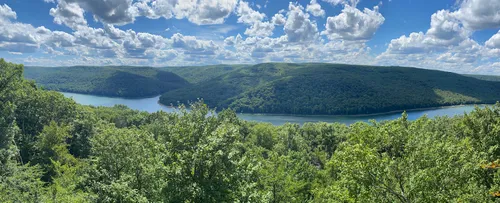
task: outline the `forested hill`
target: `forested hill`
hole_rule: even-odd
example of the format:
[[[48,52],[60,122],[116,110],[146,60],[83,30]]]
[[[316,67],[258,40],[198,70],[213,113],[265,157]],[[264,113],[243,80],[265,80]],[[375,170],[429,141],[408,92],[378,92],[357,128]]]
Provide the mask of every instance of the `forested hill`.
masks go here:
[[[256,113],[318,114],[363,114],[448,105],[480,103],[493,103],[500,100],[500,82],[483,80],[475,77],[440,71],[403,67],[386,67],[332,64],[301,64],[267,63],[239,69],[198,84],[165,93],[160,97],[160,102],[164,104],[171,104],[184,103],[202,98],[210,107],[225,108],[231,108],[239,112]]]
[[[286,124],[282,126],[240,120],[234,111],[226,110],[216,114],[201,103],[192,104],[189,111],[181,108],[178,113],[157,112],[153,113],[134,111],[122,105],[111,107],[96,107],[80,105],[59,93],[38,88],[33,82],[23,79],[23,67],[0,60],[0,202],[61,202],[65,203],[116,202],[128,203],[163,202],[333,202],[393,202],[398,203],[419,202],[497,202],[500,189],[500,103],[491,107],[477,108],[468,114],[453,117],[421,118],[411,122],[404,113],[401,118],[389,121],[368,123],[361,122],[350,125],[331,123]],[[280,67],[266,72],[265,77],[270,78],[283,73]]]
[[[75,66],[73,67],[25,67],[25,78],[34,80],[40,85],[47,89],[52,90],[91,94],[109,96],[132,97],[136,97],[155,96],[165,92],[190,85],[187,81],[181,77],[173,73],[149,67],[121,67],[117,66],[105,67],[83,66]]]
[[[195,66],[189,66],[167,67],[163,67],[159,69],[172,72],[182,77],[191,83],[197,83],[206,81],[225,74],[238,69],[246,67],[251,65],[230,65],[223,64],[219,65]]]

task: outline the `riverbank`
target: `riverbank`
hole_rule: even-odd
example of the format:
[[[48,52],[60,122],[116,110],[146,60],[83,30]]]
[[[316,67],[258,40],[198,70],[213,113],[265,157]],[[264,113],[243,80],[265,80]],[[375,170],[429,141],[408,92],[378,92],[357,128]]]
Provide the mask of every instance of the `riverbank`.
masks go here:
[[[263,122],[270,123],[274,125],[282,125],[286,123],[293,123],[302,124],[312,122],[316,122],[341,123],[349,125],[356,122],[367,122],[370,120],[375,120],[379,121],[396,119],[401,117],[401,111],[391,112],[367,115],[301,115],[279,114],[257,114],[237,113],[237,116],[241,119],[249,121]],[[62,93],[67,97],[73,98],[77,103],[85,105],[102,106],[111,107],[118,104],[125,105],[134,110],[145,111],[152,113],[161,110],[167,112],[175,112],[179,109],[159,104],[158,100],[159,96],[150,98],[136,99],[115,98],[98,96],[72,93]],[[438,116],[449,116],[460,115],[465,112],[469,112],[474,109],[474,105],[456,105],[452,106],[447,106],[432,108],[407,110],[408,114],[408,119],[413,120],[417,119],[422,116],[426,115],[431,118]]]
[[[443,109],[450,108],[455,108],[459,107],[475,105],[480,106],[493,105],[496,103],[478,103],[476,104],[467,104],[449,105],[432,107],[418,108],[409,109],[403,110],[396,110],[384,112],[377,113],[363,114],[346,114],[348,115],[340,114],[332,114],[334,115],[326,114],[291,114],[269,113],[253,113],[237,112],[237,114],[253,115],[272,116],[287,116],[306,117],[310,116],[319,117],[342,116],[340,117],[368,117],[384,115],[397,113],[401,114],[406,111],[407,112],[423,111]],[[166,109],[170,109],[172,110],[179,108],[175,106],[168,106],[163,104],[159,102],[159,97],[162,95],[158,95],[150,97],[142,97],[138,98],[134,97],[118,97],[98,95],[78,93],[72,92],[60,92],[67,95],[69,94],[78,95],[85,95],[91,97],[95,97],[108,98],[122,100],[146,100],[158,98],[156,100],[156,104]],[[220,110],[216,111],[220,113]]]

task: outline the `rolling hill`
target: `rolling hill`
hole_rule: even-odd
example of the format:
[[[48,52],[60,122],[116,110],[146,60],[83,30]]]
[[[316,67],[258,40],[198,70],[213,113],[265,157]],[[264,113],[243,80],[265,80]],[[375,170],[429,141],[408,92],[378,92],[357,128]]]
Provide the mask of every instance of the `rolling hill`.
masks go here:
[[[122,67],[116,66],[104,67],[82,66],[75,66],[73,67],[25,67],[25,78],[35,80],[37,84],[42,85],[45,89],[61,91],[109,96],[128,97],[138,97],[155,96],[165,92],[191,85],[185,79],[173,73],[148,67]]]
[[[197,83],[206,81],[225,74],[238,69],[250,66],[251,65],[230,65],[223,64],[219,65],[195,66],[189,66],[167,67],[163,67],[159,69],[172,72],[182,77],[191,83]]]
[[[183,88],[167,92],[160,97],[160,102],[167,105],[195,101],[201,97],[210,107],[225,108],[231,108],[239,112],[254,113],[316,114],[332,115],[337,114],[366,114],[409,109],[461,104],[484,103],[494,103],[500,99],[500,82],[483,80],[478,78],[448,72],[404,67],[386,67],[332,64],[301,64],[267,63],[238,69],[203,82]]]

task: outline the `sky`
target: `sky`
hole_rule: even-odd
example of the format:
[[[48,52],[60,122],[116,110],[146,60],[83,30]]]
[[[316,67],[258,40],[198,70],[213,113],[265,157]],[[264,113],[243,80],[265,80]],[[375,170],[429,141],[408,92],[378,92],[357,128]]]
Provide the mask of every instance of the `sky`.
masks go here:
[[[273,0],[58,0],[0,0],[0,57],[12,62],[33,66],[112,65],[155,66],[178,66],[220,64],[254,64],[268,62],[292,62],[296,63],[313,62],[373,65],[407,66],[448,71],[460,73],[500,75],[500,0],[305,0],[295,1]]]

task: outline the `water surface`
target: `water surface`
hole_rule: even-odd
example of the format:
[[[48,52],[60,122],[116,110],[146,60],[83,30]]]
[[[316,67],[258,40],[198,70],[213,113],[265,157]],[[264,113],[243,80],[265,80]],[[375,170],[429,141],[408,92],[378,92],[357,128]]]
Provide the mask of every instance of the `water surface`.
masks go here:
[[[276,125],[281,125],[288,122],[302,124],[308,122],[336,122],[350,124],[360,121],[368,121],[373,119],[379,121],[396,119],[401,116],[401,112],[393,113],[371,115],[347,116],[321,116],[287,115],[265,114],[253,114],[239,113],[238,116],[242,119],[252,121],[267,122]],[[127,106],[132,109],[150,112],[155,112],[161,110],[168,112],[172,112],[176,109],[158,104],[159,96],[148,98],[135,99],[99,96],[62,92],[67,97],[73,98],[76,102],[84,105],[103,106],[111,107],[117,104],[122,104]],[[453,116],[462,114],[466,112],[470,112],[474,109],[474,105],[462,105],[460,106],[455,106],[432,109],[412,111],[408,111],[408,117],[410,120],[414,120],[424,115],[429,117],[442,116]],[[486,105],[479,105],[480,107],[484,107]]]

